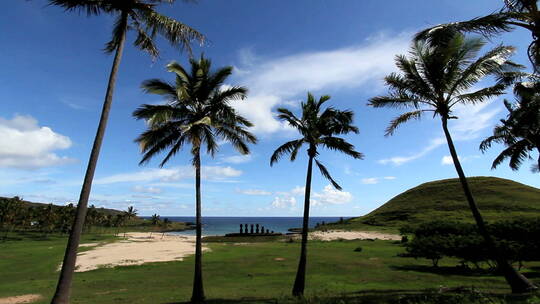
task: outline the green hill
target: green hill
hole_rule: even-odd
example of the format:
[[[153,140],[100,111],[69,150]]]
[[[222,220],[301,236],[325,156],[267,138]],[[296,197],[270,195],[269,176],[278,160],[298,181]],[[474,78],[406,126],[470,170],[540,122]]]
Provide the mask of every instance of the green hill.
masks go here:
[[[473,222],[472,216],[461,187],[459,178],[441,180],[425,183],[399,194],[377,209],[367,215],[347,220],[343,228],[356,229],[397,228],[407,224],[412,225],[427,221],[438,220],[454,220],[468,222]],[[468,179],[472,192],[481,211],[486,221],[513,219],[523,217],[540,217],[540,189],[529,186],[510,180],[492,177],[473,177]]]
[[[22,207],[25,208],[36,208],[45,207],[49,205],[50,204],[44,203],[33,202],[22,200],[20,202]],[[101,208],[96,208],[96,210],[103,213],[107,215],[114,215],[121,214],[124,212],[120,210],[110,209],[99,207]],[[0,203],[6,200],[10,200],[13,198],[1,197],[0,198]],[[64,206],[53,204],[52,203],[53,209],[56,209],[64,207]],[[90,204],[88,207],[92,206]]]

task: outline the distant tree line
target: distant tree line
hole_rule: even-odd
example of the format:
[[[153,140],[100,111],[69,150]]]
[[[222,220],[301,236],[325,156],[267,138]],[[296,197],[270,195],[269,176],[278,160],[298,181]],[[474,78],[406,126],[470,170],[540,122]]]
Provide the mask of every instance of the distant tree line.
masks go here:
[[[25,202],[20,197],[16,196],[12,198],[0,198],[0,231],[3,231],[2,238],[4,240],[8,237],[9,233],[17,231],[39,232],[46,236],[52,233],[69,233],[71,229],[75,216],[76,207],[71,203],[65,206],[33,204]],[[144,225],[167,228],[171,222],[161,220],[157,214],[149,221],[147,221],[137,218],[137,211],[134,207],[130,207],[125,211],[117,211],[100,208],[91,205],[87,212],[84,228],[85,232],[91,232],[93,228],[100,227],[111,227],[116,228],[116,233],[119,233],[120,229],[128,225]]]
[[[494,253],[485,243],[476,226],[472,224],[446,221],[424,223],[415,228],[409,227],[401,228],[401,233],[405,235],[403,240],[407,251],[400,256],[430,259],[436,268],[440,260],[445,257],[457,258],[464,267],[480,269],[482,264],[486,264],[493,270],[496,266]],[[507,221],[501,221],[486,225],[487,229],[494,238],[496,245],[505,258],[513,264],[517,263],[520,270],[524,261],[540,261],[540,218],[532,218]],[[407,242],[407,234],[413,234],[413,239]]]

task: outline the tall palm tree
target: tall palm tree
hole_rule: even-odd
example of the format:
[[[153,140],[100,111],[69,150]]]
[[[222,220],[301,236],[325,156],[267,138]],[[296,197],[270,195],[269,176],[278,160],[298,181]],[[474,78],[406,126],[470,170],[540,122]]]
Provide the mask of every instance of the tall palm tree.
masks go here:
[[[342,138],[335,136],[351,133],[358,133],[358,128],[352,125],[353,119],[353,112],[348,110],[342,111],[328,106],[323,112],[322,105],[329,100],[330,96],[321,96],[317,102],[312,94],[308,93],[306,102],[301,102],[302,116],[299,118],[293,114],[290,110],[283,108],[278,109],[278,118],[286,122],[300,133],[302,137],[298,139],[287,142],[276,149],[271,157],[270,164],[271,166],[279,160],[283,155],[290,154],[290,160],[294,161],[300,148],[305,144],[308,146],[308,165],[306,181],[302,233],[301,250],[298,268],[292,292],[293,296],[302,296],[304,292],[307,256],[307,248],[309,221],[310,198],[313,160],[314,160],[322,175],[331,182],[336,189],[341,190],[341,188],[331,176],[326,167],[316,159],[319,147],[323,147],[330,150],[344,153],[356,159],[360,159],[364,156],[355,150],[354,146]]]
[[[453,22],[445,24],[441,24],[424,30],[417,34],[416,39],[440,38],[442,36],[452,35],[452,31],[471,32],[478,33],[488,37],[502,33],[511,31],[516,27],[522,28],[530,31],[532,37],[532,41],[529,45],[528,50],[528,56],[537,73],[540,66],[540,12],[538,8],[537,0],[503,0],[503,7],[498,11],[482,17],[478,17],[471,20],[459,22]]]
[[[136,140],[140,145],[143,156],[140,164],[144,164],[164,150],[169,150],[159,166],[164,165],[187,144],[191,145],[192,164],[195,170],[196,210],[196,242],[195,265],[193,293],[191,298],[192,302],[200,302],[204,300],[202,273],[201,210],[201,150],[206,144],[206,152],[213,157],[218,150],[217,138],[227,140],[242,154],[249,154],[248,143],[256,143],[256,138],[245,128],[253,126],[250,122],[241,116],[229,105],[232,100],[245,99],[247,88],[234,86],[229,88],[224,88],[223,83],[232,72],[232,67],[225,67],[211,72],[211,61],[201,56],[200,60],[190,59],[191,68],[189,72],[175,61],[167,65],[168,71],[175,74],[175,82],[171,83],[157,79],[147,80],[141,85],[145,92],[160,95],[168,102],[164,105],[143,105],[132,114],[137,118],[146,120],[149,129],[140,135]]]
[[[137,36],[134,42],[135,47],[150,54],[154,59],[160,54],[154,40],[158,33],[174,46],[190,50],[190,44],[192,40],[204,41],[204,36],[190,27],[176,20],[160,14],[155,11],[155,6],[161,3],[174,3],[174,0],[49,0],[50,5],[60,6],[67,11],[76,11],[85,13],[89,16],[106,14],[115,16],[115,21],[112,33],[112,39],[106,45],[104,51],[108,53],[115,53],[98,127],[89,159],[77,207],[77,212],[69,238],[56,291],[51,303],[69,303],[70,288],[75,267],[78,248],[86,214],[88,200],[91,190],[92,182],[110,111],[117,74],[124,48],[127,32],[131,30],[135,31]]]
[[[493,135],[485,139],[480,146],[480,150],[485,151],[491,147],[492,143],[498,143],[503,144],[507,147],[494,159],[492,166],[493,170],[506,159],[509,159],[509,165],[511,169],[518,170],[524,159],[533,158],[529,155],[535,149],[539,154],[536,164],[533,168],[537,172],[540,168],[540,82],[522,82],[514,85],[514,93],[517,98],[517,102],[514,106],[509,101],[505,100],[504,104],[509,112],[506,119],[502,119],[500,124],[495,127],[493,131]]]
[[[485,42],[480,38],[466,38],[460,32],[456,32],[446,40],[440,40],[436,43],[432,40],[418,40],[413,43],[409,57],[401,55],[396,56],[396,64],[401,73],[393,73],[385,77],[385,81],[390,90],[389,95],[370,98],[370,105],[377,108],[388,107],[413,110],[393,119],[386,131],[386,135],[392,135],[400,125],[412,119],[418,120],[426,113],[430,113],[441,118],[442,126],[453,161],[468,203],[479,230],[486,243],[494,252],[498,251],[492,238],[487,230],[482,216],[477,206],[460,163],[448,126],[448,120],[459,118],[453,115],[453,108],[458,105],[469,105],[479,103],[504,93],[507,85],[503,80],[491,86],[474,91],[469,91],[481,80],[486,76],[515,70],[517,65],[507,60],[515,50],[511,47],[503,46],[496,47],[478,58],[479,53]],[[535,288],[533,284],[515,270],[500,254],[496,254],[498,266],[504,275],[513,292],[524,292]]]

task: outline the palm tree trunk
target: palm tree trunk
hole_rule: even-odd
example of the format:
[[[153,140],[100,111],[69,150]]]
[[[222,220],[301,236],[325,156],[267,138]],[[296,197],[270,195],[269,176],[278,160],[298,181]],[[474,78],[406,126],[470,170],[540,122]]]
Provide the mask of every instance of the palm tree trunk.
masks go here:
[[[459,161],[457,153],[447,126],[447,119],[443,118],[442,123],[443,128],[450,152],[452,158],[462,186],[465,195],[478,228],[479,232],[484,239],[487,245],[494,254],[498,267],[504,276],[507,282],[510,286],[513,293],[522,293],[531,291],[537,289],[537,287],[525,277],[516,270],[511,265],[502,255],[500,251],[495,244],[493,239],[487,230],[485,223],[473,197],[463,170]]]
[[[195,157],[196,185],[196,239],[195,262],[194,279],[192,296],[191,301],[193,303],[199,303],[203,302],[205,298],[204,294],[202,272],[202,234],[201,211],[201,172],[200,149],[197,149]]]
[[[127,26],[127,13],[122,13],[123,30],[113,62],[99,124],[94,141],[78,203],[75,217],[69,237],[65,253],[58,283],[54,296],[51,302],[53,304],[65,304],[69,303],[70,293],[71,286],[76,263],[77,252],[87,210],[87,206],[95,170],[99,156],[100,150],[104,136],[110,110],[117,74],[121,60],[126,36]]]
[[[309,158],[308,167],[306,179],[305,196],[304,206],[303,223],[302,229],[301,250],[299,263],[297,272],[292,292],[292,295],[296,297],[300,297],[304,295],[305,281],[306,272],[307,254],[307,244],[308,240],[309,220],[310,196],[311,189],[312,169],[313,160],[315,155],[313,146],[308,150]]]

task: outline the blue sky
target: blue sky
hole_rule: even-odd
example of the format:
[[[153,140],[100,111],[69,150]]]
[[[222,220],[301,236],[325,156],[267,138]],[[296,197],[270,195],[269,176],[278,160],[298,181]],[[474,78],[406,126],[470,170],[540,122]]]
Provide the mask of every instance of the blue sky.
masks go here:
[[[297,135],[275,119],[273,113],[278,106],[286,106],[296,111],[308,90],[317,95],[330,94],[332,106],[354,110],[361,134],[347,137],[366,156],[364,160],[355,160],[324,150],[319,157],[343,187],[343,192],[335,191],[318,172],[314,175],[312,216],[355,216],[367,213],[401,192],[424,182],[456,176],[438,121],[429,118],[403,126],[392,138],[383,137],[385,126],[399,112],[391,109],[373,109],[366,106],[368,98],[386,92],[381,79],[394,70],[393,56],[407,52],[412,35],[422,28],[444,22],[469,19],[498,9],[503,1],[480,0],[476,1],[336,1],[332,0],[260,1],[242,0],[220,1],[200,0],[198,4],[162,5],[157,10],[196,28],[211,40],[207,46],[194,48],[195,54],[205,53],[216,67],[230,65],[236,69],[228,84],[246,86],[250,90],[249,99],[234,106],[255,124],[254,131],[261,140],[250,157],[241,157],[227,144],[223,144],[215,159],[203,157],[203,214],[210,216],[298,216],[302,215],[303,191],[307,161],[305,153],[293,163],[285,159],[271,168],[269,158],[274,149]],[[112,19],[106,16],[89,18],[75,14],[66,14],[59,8],[46,6],[46,1],[11,1],[0,13],[0,81],[3,110],[0,116],[0,196],[18,195],[28,200],[61,204],[77,200],[100,111],[112,58],[101,51],[110,34]],[[180,154],[161,170],[157,159],[144,167],[137,166],[141,156],[133,139],[144,130],[144,123],[133,119],[130,113],[142,103],[160,103],[159,97],[143,94],[139,87],[143,80],[151,78],[172,78],[163,68],[171,59],[187,64],[187,57],[160,40],[161,58],[155,62],[128,44],[121,66],[108,128],[97,169],[90,202],[97,206],[124,209],[133,204],[142,215],[194,215],[193,173],[187,153]],[[478,151],[479,143],[505,114],[502,104],[503,97],[479,106],[457,109],[459,120],[450,122],[467,176],[498,176],[538,187],[540,181],[526,163],[519,172],[512,172],[505,163],[496,170],[490,170],[491,162],[502,147],[496,146],[485,155]],[[504,43],[516,46],[518,51],[513,60],[526,65],[525,51],[530,38],[527,32],[519,30],[493,39],[492,44]]]

